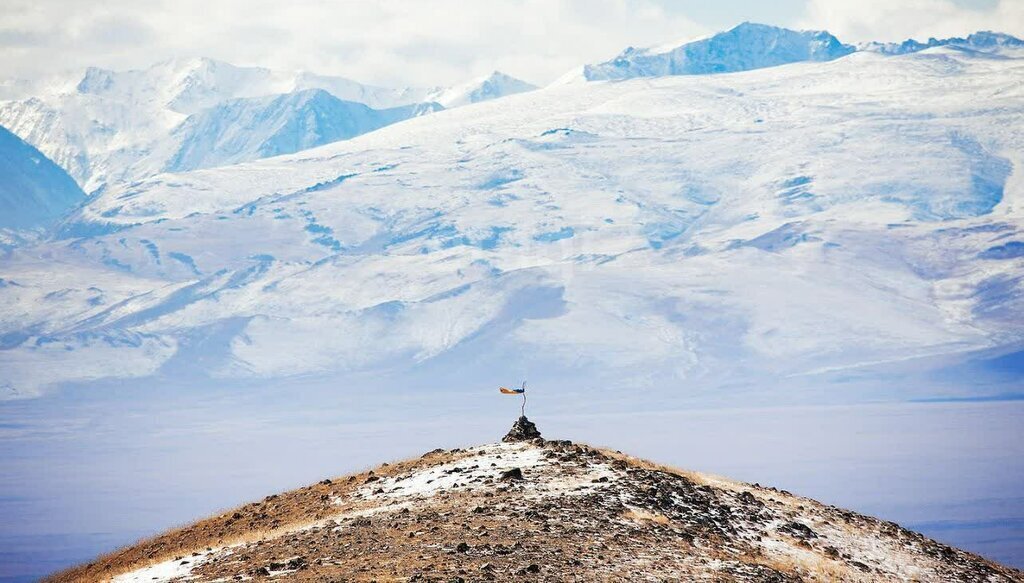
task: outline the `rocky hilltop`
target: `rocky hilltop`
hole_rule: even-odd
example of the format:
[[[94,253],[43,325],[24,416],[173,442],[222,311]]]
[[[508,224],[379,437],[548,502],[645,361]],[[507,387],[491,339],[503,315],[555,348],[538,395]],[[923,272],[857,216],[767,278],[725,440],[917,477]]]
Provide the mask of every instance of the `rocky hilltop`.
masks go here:
[[[672,469],[615,452],[566,441],[543,440],[534,424],[522,416],[502,442],[464,449],[430,451],[421,457],[278,494],[145,541],[52,577],[52,581],[114,581],[118,582],[259,580],[334,581],[624,580],[801,581],[1024,581],[1023,573],[929,539],[891,523],[830,506],[777,489]]]

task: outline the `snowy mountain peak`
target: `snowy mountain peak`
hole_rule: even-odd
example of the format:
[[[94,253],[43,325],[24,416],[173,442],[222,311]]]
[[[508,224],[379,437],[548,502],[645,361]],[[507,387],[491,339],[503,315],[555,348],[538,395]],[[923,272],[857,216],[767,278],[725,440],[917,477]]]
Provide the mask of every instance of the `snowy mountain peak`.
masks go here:
[[[1004,49],[1015,49],[1024,48],[1024,40],[1008,34],[989,31],[979,31],[964,38],[960,37],[952,37],[943,39],[929,38],[927,42],[920,42],[911,38],[900,43],[872,41],[858,45],[858,50],[879,53],[887,55],[896,55],[907,54],[935,47],[951,47],[957,49],[990,53],[997,53]]]
[[[167,59],[142,70],[114,71],[90,66],[75,87],[77,93],[130,104],[152,103],[182,114],[189,114],[211,106],[227,98],[256,96],[283,92],[290,89],[287,78],[267,69],[251,67],[237,67],[228,63],[203,57]]]
[[[584,66],[580,73],[584,80],[615,80],[651,76],[704,74],[743,71],[805,61],[829,61],[855,52],[855,47],[841,43],[837,38],[825,31],[798,31],[757,23],[745,22],[729,30],[674,47],[646,49],[628,48],[615,58],[607,62]]]
[[[442,88],[428,95],[428,100],[436,102],[447,108],[479,102],[533,90],[538,87],[499,71],[495,71],[490,74],[450,88]]]
[[[85,94],[97,94],[102,93],[107,90],[112,86],[115,73],[109,70],[96,67],[88,67],[83,77],[76,87],[77,92]]]
[[[965,40],[967,45],[977,48],[996,47],[1008,47],[1017,48],[1024,47],[1024,40],[1009,34],[990,31],[979,31],[968,36]]]

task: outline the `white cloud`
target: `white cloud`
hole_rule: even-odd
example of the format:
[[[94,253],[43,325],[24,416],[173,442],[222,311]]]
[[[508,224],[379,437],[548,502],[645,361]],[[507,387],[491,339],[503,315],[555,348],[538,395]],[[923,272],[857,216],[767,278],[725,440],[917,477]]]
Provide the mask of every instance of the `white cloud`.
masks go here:
[[[398,0],[374,2],[304,0],[290,3],[276,0],[110,0],[102,3],[61,0],[7,0],[0,32],[0,76],[38,77],[65,68],[78,69],[90,65],[118,68],[141,67],[172,56],[207,56],[231,62],[343,75],[368,83],[429,85],[456,82],[497,69],[537,82],[546,82],[582,62],[608,58],[629,44],[642,45],[707,32],[704,28],[650,0],[489,0],[485,2]]]
[[[0,77],[39,77],[69,69],[76,72],[90,65],[119,69],[144,67],[169,57],[208,56],[239,64],[288,69],[305,69],[385,85],[429,85],[454,83],[498,69],[537,83],[546,83],[579,64],[607,59],[627,46],[649,46],[711,32],[709,22],[716,28],[773,14],[778,18],[768,24],[828,29],[845,41],[896,40],[912,37],[963,35],[979,29],[994,29],[1024,35],[1024,0],[808,0],[803,11],[798,0],[774,3],[769,13],[761,0],[717,0],[712,4],[694,0],[382,0],[375,1],[341,0],[108,0],[99,3],[76,0],[5,0],[0,16]]]
[[[845,42],[854,42],[871,40],[894,41],[915,38],[922,41],[930,37],[964,36],[979,30],[992,30],[1018,35],[1024,34],[1024,0],[999,0],[992,2],[938,0],[809,0],[806,15],[799,24],[801,27],[827,29]]]

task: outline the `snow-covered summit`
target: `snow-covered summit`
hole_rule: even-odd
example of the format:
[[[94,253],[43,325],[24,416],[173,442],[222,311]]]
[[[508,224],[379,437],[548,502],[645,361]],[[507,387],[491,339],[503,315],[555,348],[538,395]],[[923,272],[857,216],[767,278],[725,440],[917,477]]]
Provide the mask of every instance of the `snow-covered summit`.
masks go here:
[[[610,80],[669,75],[689,75],[743,71],[806,61],[829,61],[855,52],[855,47],[841,43],[837,38],[825,31],[798,31],[761,24],[745,22],[729,30],[671,48],[660,47],[652,49],[628,48],[615,58],[606,62],[584,66],[577,77],[588,81]]]
[[[953,37],[942,39],[930,38],[925,42],[909,39],[899,43],[891,42],[879,42],[875,41],[858,44],[858,50],[889,55],[899,55],[912,53],[935,47],[945,47],[989,53],[996,53],[1004,49],[1017,49],[1024,48],[1024,40],[1008,34],[989,31],[980,31],[969,35],[965,38],[959,37]]]
[[[533,90],[537,88],[536,86],[498,71],[490,74],[453,87],[442,89],[427,95],[428,100],[438,103],[447,108],[470,104]]]

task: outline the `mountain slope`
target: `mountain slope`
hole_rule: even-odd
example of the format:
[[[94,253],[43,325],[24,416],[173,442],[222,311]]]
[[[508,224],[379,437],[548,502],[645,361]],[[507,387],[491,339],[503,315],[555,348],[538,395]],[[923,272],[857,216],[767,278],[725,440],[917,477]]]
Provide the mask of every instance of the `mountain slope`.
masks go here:
[[[427,580],[707,579],[737,581],[1019,581],[1024,574],[936,542],[893,524],[795,496],[788,492],[665,467],[621,454],[564,441],[520,440],[507,436],[505,442],[464,449],[432,451],[419,458],[275,495],[151,539],[53,577],[51,581],[101,581],[113,577],[114,582],[203,581],[272,576],[276,580],[368,579]]]
[[[435,104],[416,104],[378,111],[360,103],[343,101],[320,89],[310,89],[271,97],[230,100],[192,115],[173,131],[171,142],[179,147],[166,162],[164,171],[183,171],[218,166],[291,153],[359,135],[396,122],[441,109]]]
[[[4,128],[0,127],[0,205],[0,229],[25,229],[48,228],[58,219],[83,202],[86,196],[73,180],[59,167],[34,148]]]
[[[829,33],[822,31],[797,31],[760,24],[745,22],[727,31],[669,49],[628,49],[611,61],[583,66],[582,78],[588,81],[612,80],[669,75],[692,75],[743,71],[805,61],[829,61],[855,52],[855,47],[843,44]]]

